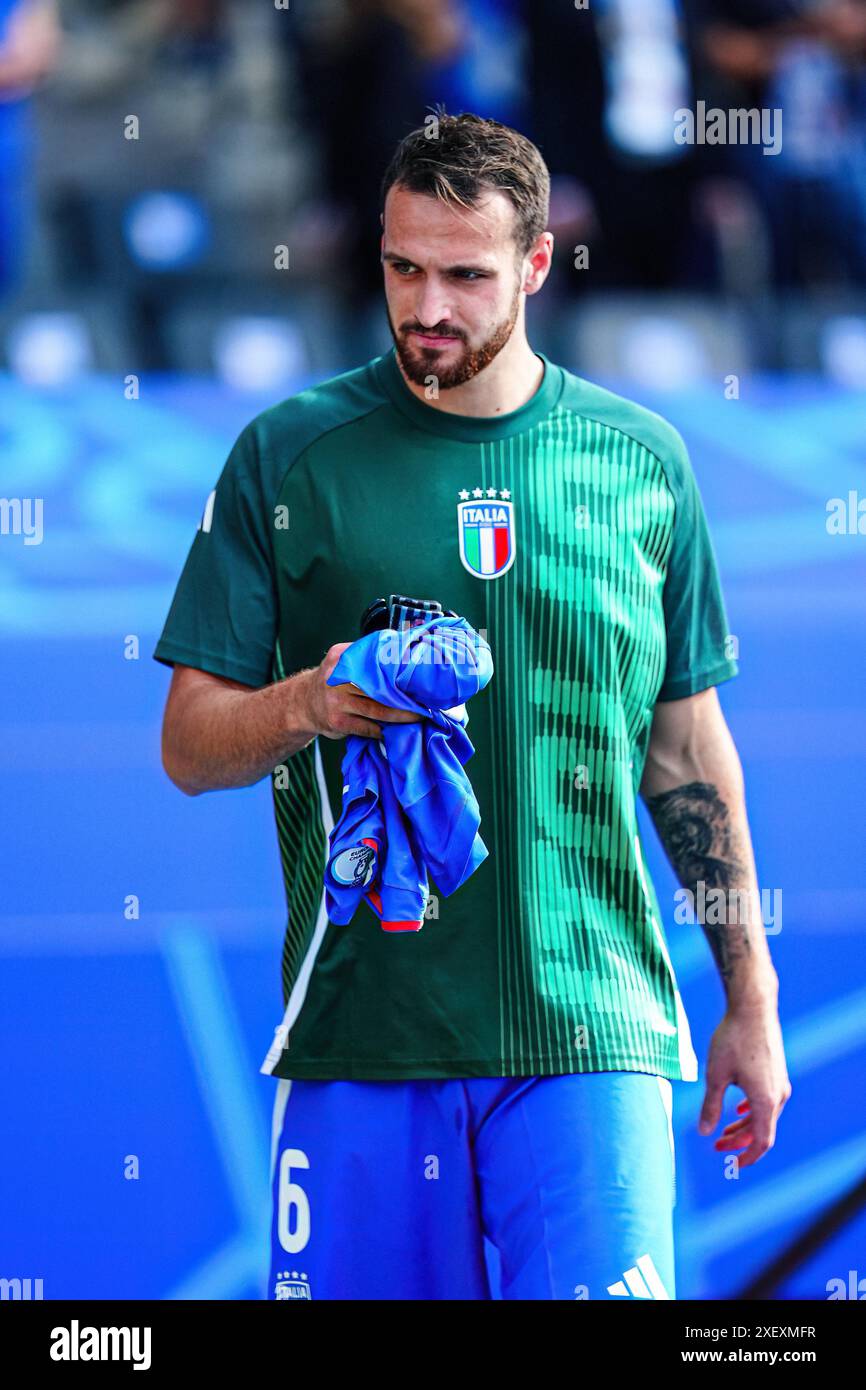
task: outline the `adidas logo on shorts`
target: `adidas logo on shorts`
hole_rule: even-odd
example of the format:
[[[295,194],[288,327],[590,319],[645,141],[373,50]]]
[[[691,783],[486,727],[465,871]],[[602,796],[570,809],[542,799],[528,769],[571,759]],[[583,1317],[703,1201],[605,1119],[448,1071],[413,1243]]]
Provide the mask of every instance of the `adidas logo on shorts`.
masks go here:
[[[638,1258],[635,1265],[624,1273],[623,1280],[608,1286],[607,1293],[614,1297],[631,1297],[654,1300],[670,1300],[670,1296],[667,1292],[649,1253]]]

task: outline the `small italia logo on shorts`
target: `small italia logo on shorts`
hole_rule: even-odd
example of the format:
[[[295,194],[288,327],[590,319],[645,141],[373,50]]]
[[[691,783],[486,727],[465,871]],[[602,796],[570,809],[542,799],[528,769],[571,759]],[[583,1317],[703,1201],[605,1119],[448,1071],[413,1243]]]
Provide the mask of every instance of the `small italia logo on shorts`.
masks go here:
[[[311,1300],[311,1290],[305,1271],[291,1271],[277,1272],[274,1294],[275,1300],[291,1300],[300,1299]]]
[[[460,491],[457,510],[459,555],[462,563],[469,573],[480,579],[495,579],[506,573],[514,562],[516,551],[514,506],[509,489],[483,488],[477,487],[471,490],[464,489]]]

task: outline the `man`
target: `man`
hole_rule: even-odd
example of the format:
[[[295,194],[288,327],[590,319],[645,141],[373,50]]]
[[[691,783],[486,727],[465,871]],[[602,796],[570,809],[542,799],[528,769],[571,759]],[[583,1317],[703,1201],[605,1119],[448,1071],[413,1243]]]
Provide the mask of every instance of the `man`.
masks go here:
[[[717,1126],[727,1084],[743,1088],[749,1109],[716,1142],[749,1166],[770,1148],[789,1087],[776,1008],[777,982],[762,927],[740,765],[713,686],[738,672],[726,649],[727,622],[701,501],[680,436],[656,415],[571,375],[528,346],[524,301],[541,289],[551,265],[547,170],[536,147],[514,130],[464,113],[403,139],[383,180],[382,259],[394,352],[263,412],[240,435],[205,511],[155,656],[175,666],[164,722],[164,765],[186,793],[249,785],[271,772],[289,911],[282,966],[284,1017],[262,1069],[279,1079],[273,1130],[273,1298],[488,1299],[484,1235],[499,1249],[503,1298],[673,1297],[671,1079],[697,1079],[697,1065],[641,847],[635,804],[640,788],[681,882],[740,891],[744,904],[729,925],[707,927],[728,1000],[708,1058],[704,1132]],[[495,675],[467,709],[475,755],[468,766],[490,856],[450,899],[435,890],[419,933],[386,934],[364,903],[348,927],[328,924],[322,888],[328,836],[341,805],[344,736],[380,737],[383,723],[407,718],[345,684],[326,684],[366,604],[391,592],[438,599],[488,638]]]

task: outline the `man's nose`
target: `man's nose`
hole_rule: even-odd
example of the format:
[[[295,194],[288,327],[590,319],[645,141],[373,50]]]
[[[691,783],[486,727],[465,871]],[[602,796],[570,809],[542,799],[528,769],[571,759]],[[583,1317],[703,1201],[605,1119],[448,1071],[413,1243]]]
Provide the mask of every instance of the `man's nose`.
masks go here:
[[[416,303],[416,316],[420,325],[429,329],[437,326],[450,320],[450,309],[444,287],[427,282]]]

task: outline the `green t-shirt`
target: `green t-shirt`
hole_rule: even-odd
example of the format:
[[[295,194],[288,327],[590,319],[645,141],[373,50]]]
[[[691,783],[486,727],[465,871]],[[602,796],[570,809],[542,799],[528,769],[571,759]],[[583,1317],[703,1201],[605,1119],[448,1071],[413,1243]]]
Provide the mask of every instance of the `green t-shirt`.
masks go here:
[[[416,398],[402,380],[394,351],[266,410],[242,430],[206,507],[154,656],[259,687],[319,663],[330,644],[354,640],[365,605],[392,592],[440,600],[488,638],[495,666],[492,681],[467,707],[474,754],[468,765],[489,857],[452,897],[442,897],[432,881],[424,925],[418,933],[387,934],[363,901],[348,926],[327,922],[323,886],[328,834],[341,810],[343,741],[318,738],[274,771],[273,796],[289,914],[282,958],[282,1019],[261,1070],[281,1078],[385,1079],[536,1075],[605,1070],[641,1071],[695,1080],[698,1068],[664,936],[656,893],[645,869],[635,807],[656,701],[682,698],[736,675],[737,664],[726,652],[727,618],[701,499],[682,439],[660,416],[572,375],[544,357],[544,381],[528,403],[508,415],[485,418],[452,415]]]

